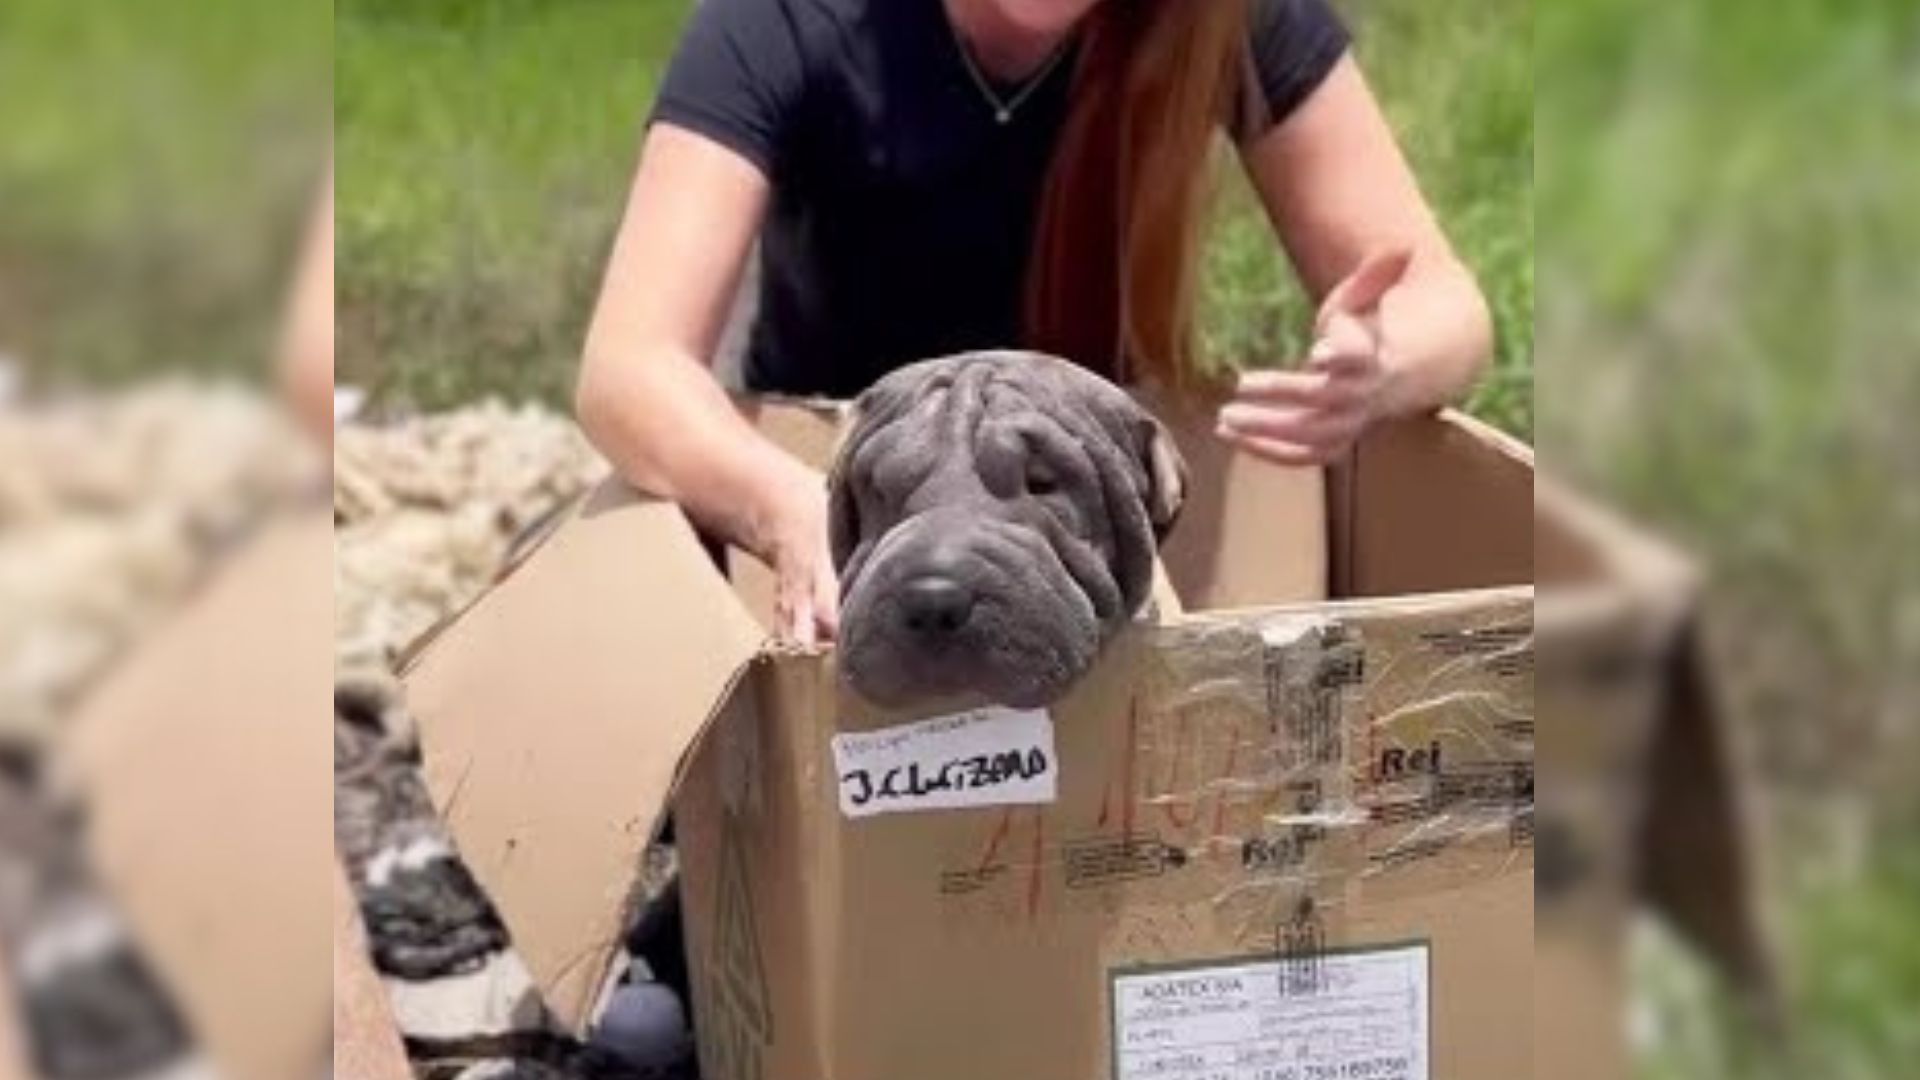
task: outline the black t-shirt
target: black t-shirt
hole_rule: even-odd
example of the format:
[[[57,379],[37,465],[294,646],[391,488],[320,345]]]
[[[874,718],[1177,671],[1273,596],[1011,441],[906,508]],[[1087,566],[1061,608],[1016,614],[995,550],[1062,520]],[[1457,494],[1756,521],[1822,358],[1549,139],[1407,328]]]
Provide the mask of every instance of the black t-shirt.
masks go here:
[[[746,157],[769,177],[774,193],[761,236],[760,302],[746,357],[745,385],[761,392],[852,396],[901,364],[956,351],[1018,345],[1023,290],[1040,192],[1067,110],[1073,57],[1055,66],[1004,126],[970,71],[941,0],[703,0],[693,16],[657,98],[653,119],[700,133]],[[1270,123],[1284,119],[1320,84],[1348,46],[1347,32],[1324,0],[1254,0],[1252,52]]]

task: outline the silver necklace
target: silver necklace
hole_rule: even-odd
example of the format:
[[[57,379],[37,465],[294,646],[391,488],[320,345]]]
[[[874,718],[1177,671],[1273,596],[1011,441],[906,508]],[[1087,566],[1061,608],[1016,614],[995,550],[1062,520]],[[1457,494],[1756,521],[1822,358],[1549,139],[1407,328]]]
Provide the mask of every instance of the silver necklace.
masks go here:
[[[1066,56],[1071,37],[1062,41],[1039,69],[1022,83],[1012,96],[1003,98],[978,65],[950,16],[947,21],[957,50],[969,75],[986,102],[993,108],[995,119],[1002,127],[1012,122],[1019,109],[1036,93]]]

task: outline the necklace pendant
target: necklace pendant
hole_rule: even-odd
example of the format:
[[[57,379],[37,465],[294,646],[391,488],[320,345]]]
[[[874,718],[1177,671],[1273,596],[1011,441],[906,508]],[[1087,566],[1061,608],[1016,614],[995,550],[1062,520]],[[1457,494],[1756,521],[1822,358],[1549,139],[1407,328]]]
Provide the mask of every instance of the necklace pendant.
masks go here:
[[[996,119],[998,123],[1004,126],[1010,123],[1013,117],[1012,111],[1001,107],[996,113]]]

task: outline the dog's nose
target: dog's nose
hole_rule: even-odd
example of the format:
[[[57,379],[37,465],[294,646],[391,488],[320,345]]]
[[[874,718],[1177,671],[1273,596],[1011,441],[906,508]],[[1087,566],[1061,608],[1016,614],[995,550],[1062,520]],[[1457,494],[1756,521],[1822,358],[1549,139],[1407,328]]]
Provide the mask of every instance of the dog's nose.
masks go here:
[[[909,580],[904,587],[902,608],[907,629],[926,635],[950,634],[958,630],[967,622],[975,603],[974,592],[951,578],[938,575],[928,575]]]

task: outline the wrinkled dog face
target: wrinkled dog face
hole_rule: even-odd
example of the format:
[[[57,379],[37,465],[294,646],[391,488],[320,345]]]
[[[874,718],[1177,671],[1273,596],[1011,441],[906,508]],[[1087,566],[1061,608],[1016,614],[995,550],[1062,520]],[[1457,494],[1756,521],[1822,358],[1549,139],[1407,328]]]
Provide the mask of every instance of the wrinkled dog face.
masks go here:
[[[842,589],[841,669],[861,695],[886,706],[969,691],[1018,708],[1051,703],[1090,667],[1103,644],[1149,599],[1157,545],[1174,523],[1184,494],[1184,469],[1167,432],[1123,391],[1066,361],[1031,353],[993,352],[928,361],[893,373],[862,396],[831,478],[831,542]]]

